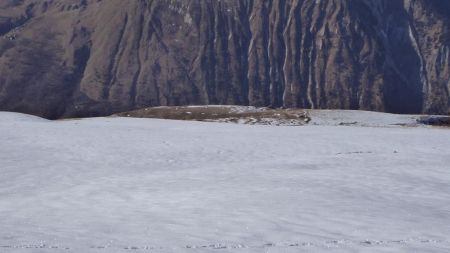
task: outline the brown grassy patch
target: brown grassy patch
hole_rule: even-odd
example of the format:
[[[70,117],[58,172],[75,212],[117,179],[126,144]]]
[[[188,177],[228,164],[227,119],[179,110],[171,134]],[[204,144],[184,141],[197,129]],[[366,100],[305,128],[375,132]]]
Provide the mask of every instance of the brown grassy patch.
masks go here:
[[[174,106],[172,107],[153,107],[127,112],[115,114],[117,116],[127,117],[148,118],[168,119],[177,120],[212,121],[213,122],[238,122],[250,124],[291,125],[302,125],[309,122],[310,118],[304,110],[296,109],[280,109],[258,108],[251,107],[205,106],[188,107],[182,106]]]

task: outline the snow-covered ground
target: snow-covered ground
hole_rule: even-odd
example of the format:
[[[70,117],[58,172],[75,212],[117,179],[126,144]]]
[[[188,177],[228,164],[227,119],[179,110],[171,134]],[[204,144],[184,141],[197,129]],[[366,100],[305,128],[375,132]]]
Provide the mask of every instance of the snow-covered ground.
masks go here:
[[[387,127],[420,126],[418,121],[423,115],[403,115],[366,111],[344,110],[306,110],[307,114],[312,118],[310,124],[315,125],[324,125],[335,126],[339,125],[356,126],[383,127]]]
[[[36,117],[11,113],[0,113],[0,252],[247,252],[450,252],[450,130],[431,128],[335,126],[324,118],[315,125],[296,127],[255,126],[246,125],[128,118],[100,118],[77,120],[47,121]],[[352,112],[358,118],[384,125],[382,115]]]

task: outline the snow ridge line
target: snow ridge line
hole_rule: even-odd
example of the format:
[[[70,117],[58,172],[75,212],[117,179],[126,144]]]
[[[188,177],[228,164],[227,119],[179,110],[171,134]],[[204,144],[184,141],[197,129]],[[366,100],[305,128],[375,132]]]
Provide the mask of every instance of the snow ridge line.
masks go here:
[[[187,245],[183,247],[144,246],[115,246],[90,246],[89,249],[100,250],[112,249],[135,250],[152,250],[177,249],[213,249],[215,250],[232,249],[279,248],[291,248],[295,247],[299,248],[304,247],[331,248],[355,246],[362,245],[367,247],[376,246],[402,245],[415,244],[442,244],[448,241],[427,239],[407,239],[405,240],[365,240],[361,241],[341,240],[332,240],[319,243],[308,242],[274,243],[266,243],[259,245],[255,245],[235,244],[229,245],[220,243],[205,245]],[[64,250],[66,251],[74,249],[69,247],[43,244],[36,245],[0,245],[0,249],[39,249],[60,250]]]

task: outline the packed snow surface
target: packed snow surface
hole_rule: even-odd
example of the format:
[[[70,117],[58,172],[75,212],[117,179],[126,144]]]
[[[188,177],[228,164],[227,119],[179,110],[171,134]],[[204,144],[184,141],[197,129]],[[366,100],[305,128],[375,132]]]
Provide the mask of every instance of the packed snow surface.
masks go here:
[[[315,125],[337,125],[358,126],[381,127],[392,127],[415,126],[420,126],[418,121],[423,115],[404,115],[385,113],[367,111],[345,110],[306,110],[307,114],[312,118],[310,124]]]
[[[49,121],[21,114],[0,113],[0,252],[281,252],[450,252],[450,129],[434,128],[336,126],[324,119],[314,125],[295,127],[255,126],[233,124],[126,118],[99,118],[76,120]],[[378,114],[362,114],[369,122],[377,122]]]

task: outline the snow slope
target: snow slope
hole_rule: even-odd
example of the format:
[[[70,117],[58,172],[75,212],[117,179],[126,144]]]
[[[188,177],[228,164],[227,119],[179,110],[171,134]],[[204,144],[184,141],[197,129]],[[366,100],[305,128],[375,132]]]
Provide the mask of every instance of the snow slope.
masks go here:
[[[0,252],[280,252],[450,252],[450,130],[429,128],[334,126],[281,127],[127,118],[100,118],[77,120],[49,121],[18,114],[0,113]],[[369,120],[377,121],[375,116]]]
[[[358,126],[381,127],[390,127],[413,126],[422,126],[417,121],[424,115],[410,115],[402,114],[404,115],[385,113],[367,111],[345,110],[305,110],[311,118],[310,124],[315,125],[347,125]]]

